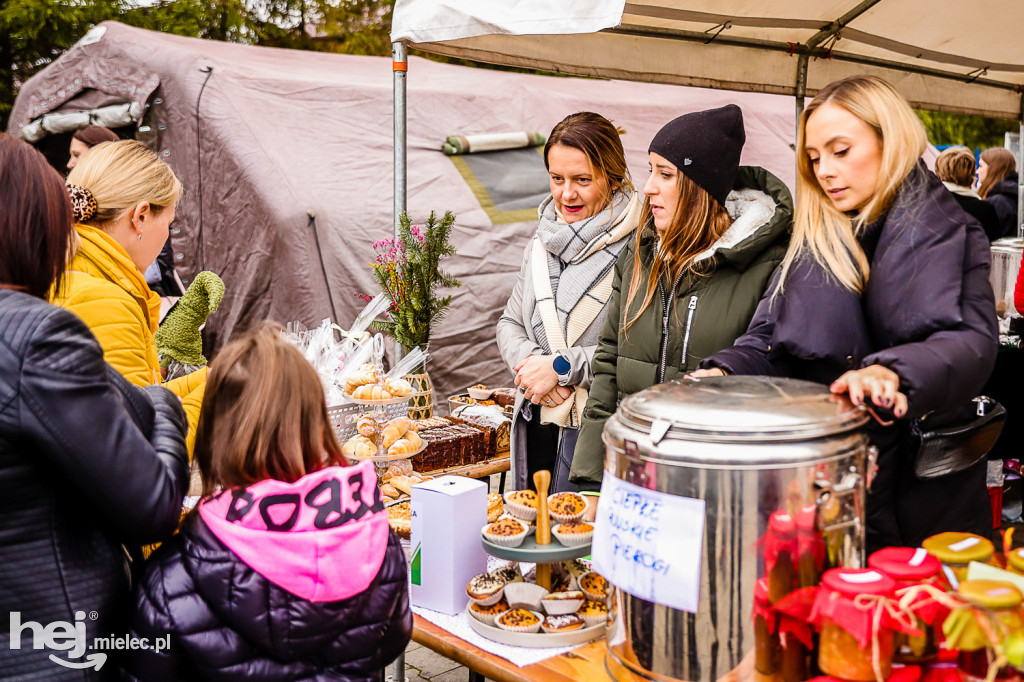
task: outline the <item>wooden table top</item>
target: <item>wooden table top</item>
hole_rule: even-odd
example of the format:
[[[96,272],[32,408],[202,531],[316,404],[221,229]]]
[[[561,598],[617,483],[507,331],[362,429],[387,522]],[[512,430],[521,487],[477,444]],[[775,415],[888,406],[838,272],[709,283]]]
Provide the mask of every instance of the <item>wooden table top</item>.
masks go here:
[[[452,475],[464,476],[472,478],[482,478],[497,473],[505,472],[510,470],[510,458],[507,450],[494,457],[479,463],[474,464],[462,465],[423,473],[425,475],[433,476]]]
[[[414,614],[414,641],[497,682],[572,682],[609,680],[605,665],[606,648],[603,639],[582,645],[568,653],[556,656],[526,667],[519,667],[508,661],[485,651],[452,634],[440,627]]]

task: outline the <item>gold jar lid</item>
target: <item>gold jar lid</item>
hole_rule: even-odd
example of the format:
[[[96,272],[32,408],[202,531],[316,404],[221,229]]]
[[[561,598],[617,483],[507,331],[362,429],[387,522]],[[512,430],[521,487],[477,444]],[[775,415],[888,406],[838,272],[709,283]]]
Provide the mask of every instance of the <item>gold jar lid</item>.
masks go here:
[[[1013,568],[1019,571],[1024,571],[1024,547],[1020,547],[1010,552],[1007,556],[1008,563]]]
[[[1024,596],[1017,587],[1010,583],[992,580],[969,580],[960,583],[957,593],[971,603],[990,609],[1008,609],[1018,607],[1024,600]]]
[[[994,553],[994,546],[991,541],[975,534],[959,532],[945,532],[926,538],[921,545],[931,554],[944,563],[951,564],[966,564],[972,561],[984,562],[990,559]]]

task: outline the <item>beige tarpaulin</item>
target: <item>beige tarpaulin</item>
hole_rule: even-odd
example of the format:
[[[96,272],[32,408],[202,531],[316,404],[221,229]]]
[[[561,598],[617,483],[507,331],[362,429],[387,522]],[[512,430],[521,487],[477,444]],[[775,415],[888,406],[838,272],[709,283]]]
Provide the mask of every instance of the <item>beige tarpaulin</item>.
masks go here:
[[[748,0],[595,0],[561,3],[539,0],[511,3],[482,3],[477,0],[396,0],[391,38],[430,52],[493,63],[582,75],[792,95],[811,95],[832,80],[859,73],[873,72],[891,81],[916,107],[1015,119],[1021,115],[1021,90],[1024,85],[1024,0]]]

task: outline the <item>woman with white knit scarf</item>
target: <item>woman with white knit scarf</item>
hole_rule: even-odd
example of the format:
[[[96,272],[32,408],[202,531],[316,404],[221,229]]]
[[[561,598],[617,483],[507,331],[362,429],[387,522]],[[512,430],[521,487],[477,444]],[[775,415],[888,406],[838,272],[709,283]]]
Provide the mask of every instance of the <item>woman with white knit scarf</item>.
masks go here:
[[[618,129],[609,121],[596,113],[582,112],[565,117],[551,132],[543,154],[549,174],[551,195],[540,204],[538,232],[526,247],[522,268],[497,327],[497,340],[504,362],[515,375],[517,394],[511,440],[512,481],[516,490],[532,487],[532,473],[543,469],[552,470],[552,492],[576,489],[568,480],[568,471],[593,374],[590,365],[605,320],[616,258],[638,226],[642,202],[629,177]]]

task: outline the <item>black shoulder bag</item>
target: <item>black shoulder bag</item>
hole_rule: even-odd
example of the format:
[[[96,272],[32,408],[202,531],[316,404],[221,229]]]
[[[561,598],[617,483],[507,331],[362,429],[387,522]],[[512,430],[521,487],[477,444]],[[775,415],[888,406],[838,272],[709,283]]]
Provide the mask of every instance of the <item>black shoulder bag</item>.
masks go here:
[[[998,439],[1006,420],[1006,409],[998,402],[986,396],[980,396],[960,406],[948,410],[934,411],[914,420],[911,425],[911,436],[916,446],[914,462],[914,473],[918,479],[933,479],[968,469],[985,458]]]

